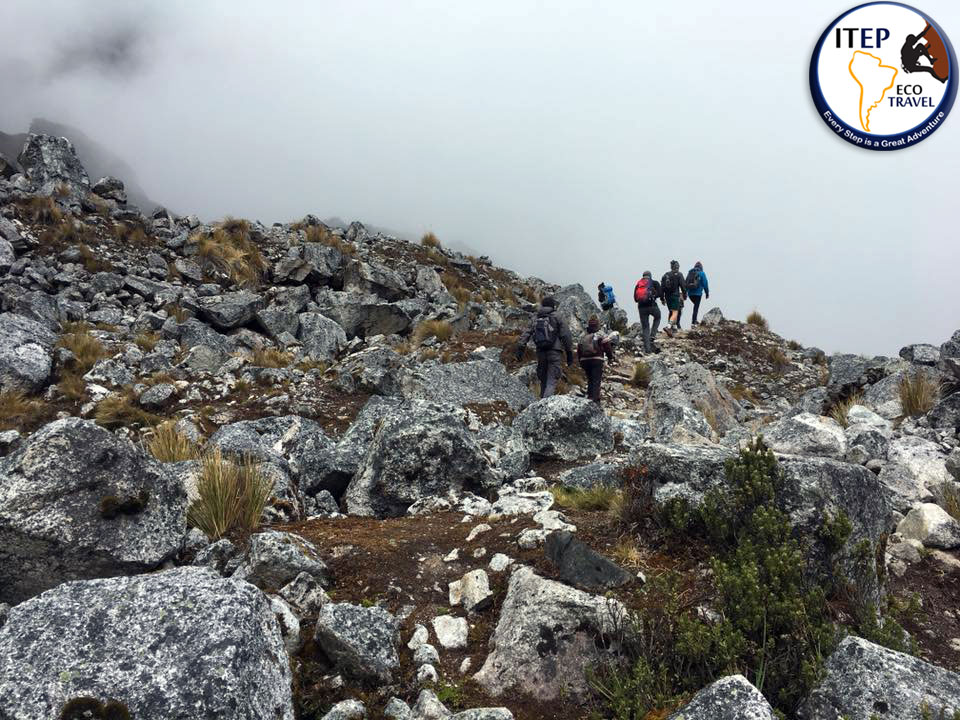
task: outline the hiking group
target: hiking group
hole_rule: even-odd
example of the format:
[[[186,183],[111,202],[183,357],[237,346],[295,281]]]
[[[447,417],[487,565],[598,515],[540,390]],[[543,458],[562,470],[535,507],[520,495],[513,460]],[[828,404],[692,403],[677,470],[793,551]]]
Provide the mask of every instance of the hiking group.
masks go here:
[[[709,285],[701,262],[697,262],[685,277],[680,273],[678,261],[672,260],[669,271],[658,282],[654,280],[650,271],[645,271],[635,287],[634,296],[640,316],[645,354],[661,352],[654,342],[662,317],[657,301],[665,305],[670,313],[664,331],[672,337],[675,330],[679,330],[683,305],[688,299],[693,305],[692,325],[697,325],[699,308],[703,296],[709,297]],[[557,304],[555,297],[547,296],[542,299],[540,308],[519,341],[516,353],[518,360],[522,358],[527,344],[532,340],[537,352],[537,376],[540,386],[540,398],[551,397],[556,391],[558,382],[563,377],[564,363],[572,367],[574,360],[573,340],[568,326],[556,312]],[[586,330],[576,345],[577,359],[586,376],[588,398],[599,404],[601,383],[605,360],[613,361],[614,336],[601,332],[601,322],[595,314],[589,318]],[[598,300],[603,311],[609,311],[615,307],[616,299],[613,288],[602,281],[598,286]]]

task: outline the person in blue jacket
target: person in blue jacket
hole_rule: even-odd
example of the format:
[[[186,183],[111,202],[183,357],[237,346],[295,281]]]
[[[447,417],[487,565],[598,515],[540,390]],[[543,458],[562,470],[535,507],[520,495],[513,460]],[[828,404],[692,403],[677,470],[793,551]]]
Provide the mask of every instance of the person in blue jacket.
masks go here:
[[[598,286],[598,300],[601,306],[602,310],[607,311],[614,307],[616,303],[616,298],[612,287],[602,282]]]
[[[701,301],[704,295],[709,299],[709,288],[707,276],[703,270],[702,262],[698,261],[688,273],[686,281],[687,290],[687,294],[693,305],[692,326],[698,325],[698,312]]]

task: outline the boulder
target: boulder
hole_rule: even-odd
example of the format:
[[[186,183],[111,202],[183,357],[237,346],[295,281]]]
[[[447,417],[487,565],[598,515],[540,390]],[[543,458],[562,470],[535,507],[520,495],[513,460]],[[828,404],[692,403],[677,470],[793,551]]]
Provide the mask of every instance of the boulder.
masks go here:
[[[45,326],[53,332],[59,331],[61,323],[65,318],[57,302],[57,298],[42,291],[29,291],[19,295],[11,301],[6,303],[7,309],[17,314],[35,321]]]
[[[347,337],[342,327],[333,320],[319,313],[308,312],[299,314],[299,338],[307,355],[316,360],[332,362],[340,352],[347,345]]]
[[[341,381],[356,390],[376,395],[397,396],[402,395],[402,383],[405,372],[404,357],[390,347],[378,346],[351,354],[337,366]]]
[[[849,461],[850,451],[855,448],[862,448],[867,460],[876,458],[885,460],[893,433],[891,422],[863,406],[855,405],[850,408],[847,414],[848,426],[844,429],[847,445],[847,455]]]
[[[513,427],[520,432],[531,455],[543,459],[552,459],[568,461],[590,459],[613,450],[613,434],[611,422],[597,404],[586,399],[567,395],[556,395],[531,403],[514,421]]]
[[[409,296],[411,292],[401,276],[393,270],[379,263],[354,260],[347,264],[343,272],[343,286],[345,291],[357,293],[371,294],[389,302],[397,301]]]
[[[955,431],[960,430],[960,392],[956,392],[939,400],[926,416],[929,425],[934,428],[947,429]]]
[[[39,390],[47,383],[52,369],[52,353],[57,337],[49,328],[36,321],[14,313],[1,313],[0,318],[0,388],[31,392]]]
[[[364,720],[367,716],[366,709],[363,703],[358,700],[353,699],[341,701],[335,704],[320,720]]]
[[[621,568],[577,539],[569,531],[558,531],[550,534],[546,539],[545,548],[546,557],[555,567],[561,579],[574,586],[589,592],[601,592],[630,583],[635,579],[634,575]]]
[[[618,463],[596,462],[566,470],[557,477],[556,484],[561,486],[582,489],[589,489],[599,487],[620,487],[623,483],[622,472],[625,465]]]
[[[222,452],[238,457],[249,456],[260,461],[286,463],[286,458],[296,455],[307,441],[315,437],[326,438],[321,427],[314,421],[295,415],[288,415],[276,417],[266,417],[255,420],[241,421],[222,426],[207,440],[210,447],[219,447]]]
[[[721,435],[739,426],[735,416],[739,405],[726,389],[717,384],[712,372],[698,363],[688,362],[675,368],[664,361],[658,360],[651,364],[651,378],[647,393],[645,411],[652,435],[664,441],[679,427],[707,438],[715,431]]]
[[[343,328],[348,338],[360,337],[364,338],[405,332],[411,327],[420,310],[415,304],[386,302],[374,295],[364,295],[351,292],[343,292],[326,289],[317,293],[316,301],[320,312],[336,322]]]
[[[234,577],[245,580],[266,591],[278,591],[303,573],[313,579],[323,587],[328,587],[330,583],[329,573],[316,548],[313,544],[299,536],[284,532],[270,530],[254,534],[250,537],[249,546],[244,560],[234,573]]]
[[[66,137],[55,137],[48,135],[30,133],[19,155],[18,162],[24,174],[39,190],[41,194],[52,195],[60,185],[66,185],[74,195],[85,194],[89,187],[89,178],[78,158],[73,144]]]
[[[16,255],[12,243],[4,237],[3,225],[7,222],[4,218],[0,218],[0,274],[6,274],[16,260]]]
[[[829,361],[829,377],[827,385],[828,392],[833,399],[846,397],[867,385],[875,383],[882,379],[886,374],[885,367],[888,359],[881,357],[871,358],[850,354],[834,354]]]
[[[834,419],[807,413],[801,413],[765,426],[762,431],[764,440],[772,450],[779,453],[843,459],[847,449],[847,440],[843,429]]]
[[[127,201],[127,196],[123,181],[111,176],[106,176],[97,181],[90,190],[93,194],[105,199],[112,200],[121,205],[126,205]]]
[[[449,649],[461,649],[467,647],[468,635],[468,624],[465,618],[448,615],[441,615],[434,618],[431,623],[438,642],[443,647]]]
[[[960,547],[960,522],[951,516],[939,505],[932,503],[923,503],[910,510],[897,526],[897,531],[904,539],[920,541],[926,547],[952,550]]]
[[[916,366],[910,369],[902,368],[894,371],[866,389],[861,403],[888,420],[894,420],[900,418],[903,414],[900,398],[900,386],[905,377],[920,373],[925,375],[936,384],[940,383],[940,375],[935,369]]]
[[[289,663],[279,628],[266,596],[248,583],[223,579],[209,569],[183,567],[148,575],[66,583],[14,607],[0,633],[0,713],[6,718],[56,718],[68,701],[83,697],[122,703],[131,717],[164,720],[195,718],[226,720],[262,718],[294,720]]]
[[[714,307],[707,312],[700,321],[701,324],[709,326],[715,326],[724,322],[724,315],[719,307]]]
[[[530,567],[520,566],[511,576],[497,625],[490,642],[491,651],[474,679],[491,695],[497,696],[509,691],[525,693],[539,700],[551,700],[559,697],[584,698],[591,692],[586,677],[586,670],[597,662],[596,640],[603,634],[611,632],[627,610],[618,601],[588,594],[557,582],[541,578]]]
[[[879,477],[891,508],[900,512],[906,512],[915,505],[932,499],[939,486],[951,479],[946,467],[946,457],[937,444],[916,436],[902,436],[891,441],[888,447],[887,454],[888,463],[882,468]]]
[[[956,379],[960,379],[960,330],[956,330],[953,334],[951,338],[940,346],[940,353],[941,357],[939,362],[938,367],[943,373]]]
[[[799,715],[803,720],[835,720],[840,717],[856,720],[869,720],[878,716],[886,718],[916,718],[922,716],[921,709],[926,704],[932,717],[949,716],[960,708],[960,675],[906,654],[887,649],[852,635],[844,639],[826,662],[824,679],[800,708]]]
[[[940,350],[935,346],[928,344],[913,344],[903,347],[899,352],[899,356],[908,362],[919,365],[936,366],[940,359]]]
[[[557,303],[556,315],[566,322],[575,340],[586,331],[587,323],[592,315],[601,316],[601,310],[591,297],[580,284],[572,284],[564,287],[552,294]]]
[[[345,505],[350,514],[381,517],[402,516],[413,503],[425,497],[436,495],[459,494],[466,490],[485,494],[498,484],[489,462],[472,434],[467,429],[461,416],[448,407],[411,400],[398,407],[380,423],[367,454],[345,492]]]
[[[789,417],[804,413],[810,413],[817,416],[824,415],[830,403],[830,399],[825,387],[819,386],[805,392],[800,398],[787,412],[783,417]]]
[[[9,159],[2,153],[0,153],[0,179],[7,180],[11,179],[12,177],[20,172],[19,168],[13,161]]]
[[[774,711],[760,691],[741,675],[737,674],[724,677],[699,691],[689,702],[669,716],[667,720],[774,720]]]
[[[105,577],[150,571],[176,554],[186,530],[186,494],[180,483],[164,466],[126,440],[121,440],[94,423],[75,417],[52,422],[22,442],[16,451],[0,461],[0,601],[18,602],[69,580]]]
[[[330,603],[322,606],[316,622],[315,641],[333,666],[334,670],[360,682],[389,683],[395,670],[400,666],[396,647],[398,631],[397,622],[391,614],[376,606],[367,608],[344,603]]]
[[[420,368],[405,377],[403,391],[404,397],[463,406],[470,404],[485,405],[504,402],[513,411],[520,411],[534,401],[534,397],[526,385],[508,373],[505,367],[499,362],[486,360],[440,364]]]
[[[255,316],[257,323],[269,336],[275,340],[284,333],[296,336],[300,327],[300,320],[298,311],[292,308],[276,304],[256,311]]]
[[[257,310],[263,307],[264,302],[261,296],[247,290],[241,290],[204,297],[199,297],[192,303],[200,316],[218,330],[226,331],[246,325],[254,319]]]

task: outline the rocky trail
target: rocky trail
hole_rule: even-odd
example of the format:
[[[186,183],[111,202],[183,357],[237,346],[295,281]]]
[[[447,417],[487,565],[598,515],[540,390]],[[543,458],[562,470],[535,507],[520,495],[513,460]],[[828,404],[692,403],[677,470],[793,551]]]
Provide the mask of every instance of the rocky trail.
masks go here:
[[[559,287],[447,249],[429,233],[419,244],[368,231],[360,222],[330,228],[314,216],[274,225],[229,218],[213,223],[129,205],[120,179],[89,179],[68,139],[30,134],[19,157],[0,159],[0,720],[129,718],[481,720],[800,717],[806,720],[958,717],[960,702],[960,329],[940,345],[906,345],[895,358],[831,354],[780,338],[759,317],[740,323],[709,306],[700,326],[656,339],[662,352],[644,357],[639,326],[620,308],[603,313],[580,285]],[[534,353],[515,357],[517,339],[547,294],[577,338],[595,314],[615,340],[615,361],[606,369],[600,407],[586,400],[583,371],[567,368],[557,396],[538,401]]]

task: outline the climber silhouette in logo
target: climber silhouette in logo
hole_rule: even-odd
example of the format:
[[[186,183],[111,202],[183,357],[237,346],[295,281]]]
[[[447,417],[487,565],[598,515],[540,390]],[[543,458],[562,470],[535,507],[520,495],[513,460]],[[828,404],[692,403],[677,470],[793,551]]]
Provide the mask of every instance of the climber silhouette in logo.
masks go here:
[[[922,72],[928,73],[944,84],[948,80],[949,68],[948,55],[941,39],[936,31],[928,24],[919,35],[909,34],[901,50],[902,69],[907,73]],[[930,64],[921,63],[921,58],[925,58]]]

